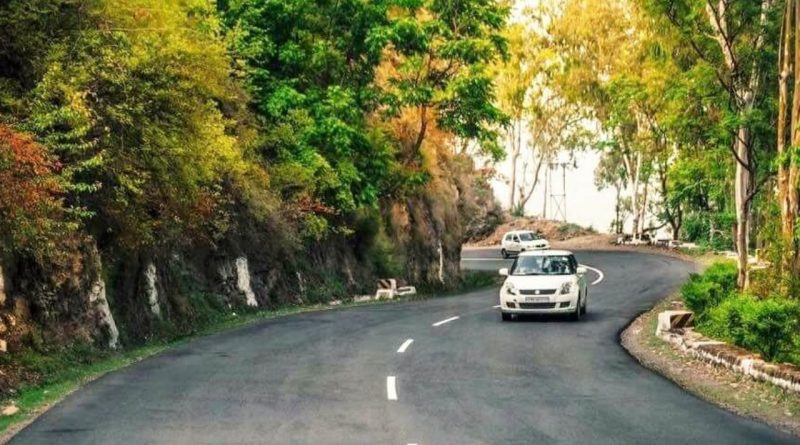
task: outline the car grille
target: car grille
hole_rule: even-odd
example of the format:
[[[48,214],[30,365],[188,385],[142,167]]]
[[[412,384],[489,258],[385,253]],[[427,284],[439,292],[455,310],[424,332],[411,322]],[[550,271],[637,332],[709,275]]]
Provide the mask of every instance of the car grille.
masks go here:
[[[522,289],[519,291],[521,295],[551,295],[556,293],[556,289],[541,289],[537,290],[529,289]]]
[[[523,309],[554,309],[556,305],[556,303],[518,303],[520,308]]]

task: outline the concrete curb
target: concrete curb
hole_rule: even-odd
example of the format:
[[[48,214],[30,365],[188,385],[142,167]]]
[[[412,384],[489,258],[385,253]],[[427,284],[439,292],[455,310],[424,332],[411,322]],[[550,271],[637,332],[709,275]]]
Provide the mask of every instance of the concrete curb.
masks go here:
[[[789,364],[777,364],[764,361],[759,354],[753,353],[742,348],[705,337],[690,328],[658,331],[657,336],[675,346],[682,351],[711,364],[724,367],[732,371],[749,377],[755,380],[768,382],[790,391],[800,392],[800,367]]]

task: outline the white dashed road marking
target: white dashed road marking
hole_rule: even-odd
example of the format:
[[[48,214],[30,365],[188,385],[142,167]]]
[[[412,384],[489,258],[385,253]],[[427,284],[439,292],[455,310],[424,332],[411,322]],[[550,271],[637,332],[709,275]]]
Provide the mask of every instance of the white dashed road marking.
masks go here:
[[[432,324],[433,327],[437,327],[449,322],[456,320],[457,320],[461,317],[457,316],[456,316],[449,318]]]
[[[399,348],[397,351],[397,353],[404,353],[408,348],[414,341],[413,339],[407,339]]]
[[[387,396],[388,400],[393,401],[399,400],[398,399],[396,387],[396,376],[387,376]]]

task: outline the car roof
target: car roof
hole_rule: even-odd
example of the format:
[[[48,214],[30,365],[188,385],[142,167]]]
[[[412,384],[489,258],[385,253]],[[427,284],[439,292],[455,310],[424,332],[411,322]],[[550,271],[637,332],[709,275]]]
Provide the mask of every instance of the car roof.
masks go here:
[[[510,231],[505,234],[506,235],[518,234],[523,233],[533,233],[535,234],[536,232],[532,230],[513,230],[515,231]]]
[[[573,255],[572,251],[562,250],[537,250],[533,251],[525,251],[520,253],[519,256],[564,256]]]

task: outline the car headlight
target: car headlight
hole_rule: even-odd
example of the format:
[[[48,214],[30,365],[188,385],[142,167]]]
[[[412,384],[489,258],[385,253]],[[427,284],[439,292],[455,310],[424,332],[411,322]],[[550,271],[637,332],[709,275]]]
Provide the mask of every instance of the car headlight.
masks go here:
[[[509,282],[505,284],[506,292],[513,295],[517,295],[518,293],[516,286],[513,283]]]
[[[564,282],[561,287],[560,290],[560,294],[566,294],[570,293],[572,286],[572,282]]]

